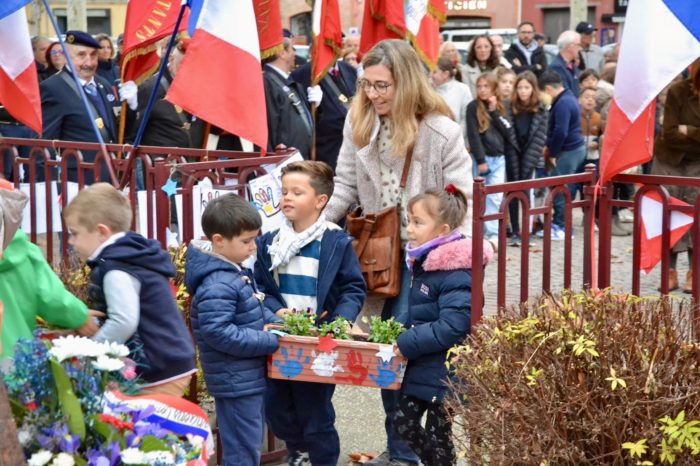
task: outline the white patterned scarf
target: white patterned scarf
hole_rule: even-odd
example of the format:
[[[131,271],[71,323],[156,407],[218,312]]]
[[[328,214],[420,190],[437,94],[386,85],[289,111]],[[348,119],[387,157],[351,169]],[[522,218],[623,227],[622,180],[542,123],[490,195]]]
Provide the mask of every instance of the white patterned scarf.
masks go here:
[[[292,224],[289,220],[285,220],[272,242],[268,248],[272,263],[270,270],[287,265],[292,258],[297,255],[302,248],[313,241],[320,240],[323,234],[327,229],[327,221],[324,213],[321,213],[317,221],[307,229],[299,233],[294,231]]]

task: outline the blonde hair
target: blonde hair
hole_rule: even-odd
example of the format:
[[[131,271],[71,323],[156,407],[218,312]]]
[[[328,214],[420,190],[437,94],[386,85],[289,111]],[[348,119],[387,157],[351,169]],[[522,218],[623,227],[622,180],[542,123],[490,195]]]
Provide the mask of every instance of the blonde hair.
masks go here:
[[[63,211],[63,218],[74,217],[79,224],[91,232],[96,230],[98,224],[103,224],[109,227],[113,233],[129,231],[132,220],[132,211],[128,199],[120,192],[108,183],[96,183],[84,189],[78,193]]]
[[[420,119],[431,113],[438,113],[450,117],[451,113],[445,101],[430,85],[426,71],[416,53],[405,41],[396,39],[386,39],[377,44],[363,57],[362,66],[365,71],[369,66],[384,65],[391,71],[395,93],[391,110],[391,129],[393,153],[402,156],[415,141]],[[352,140],[356,146],[363,147],[368,145],[378,115],[365,91],[360,86],[350,108],[350,120],[352,128]]]

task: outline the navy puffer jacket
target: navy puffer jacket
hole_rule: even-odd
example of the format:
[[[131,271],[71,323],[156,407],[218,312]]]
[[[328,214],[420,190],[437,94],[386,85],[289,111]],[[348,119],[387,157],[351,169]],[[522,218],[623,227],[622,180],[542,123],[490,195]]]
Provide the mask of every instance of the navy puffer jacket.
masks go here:
[[[413,276],[409,301],[409,313],[408,330],[399,337],[397,343],[402,354],[409,360],[401,389],[403,394],[430,402],[440,402],[447,393],[446,380],[449,374],[445,364],[448,349],[462,341],[470,332],[471,290],[472,279],[471,274],[472,252],[471,239],[462,239],[439,246],[417,260],[413,266]],[[490,248],[484,244],[484,263],[488,262],[493,254]]]
[[[266,385],[266,355],[273,353],[278,347],[277,335],[263,331],[264,324],[280,320],[264,307],[256,292],[252,273],[208,251],[208,242],[194,241],[188,247],[185,271],[185,283],[192,298],[191,321],[200,352],[200,358],[208,390],[212,396],[233,398],[262,393]]]

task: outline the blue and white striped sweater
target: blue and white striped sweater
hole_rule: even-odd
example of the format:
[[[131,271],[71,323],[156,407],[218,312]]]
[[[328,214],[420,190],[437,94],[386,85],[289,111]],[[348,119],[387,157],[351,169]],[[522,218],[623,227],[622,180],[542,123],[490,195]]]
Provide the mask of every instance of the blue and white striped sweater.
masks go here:
[[[288,264],[277,268],[274,274],[281,294],[289,309],[304,310],[308,308],[316,314],[318,304],[317,303],[318,277],[321,240],[314,240],[302,248],[297,255],[291,258]]]

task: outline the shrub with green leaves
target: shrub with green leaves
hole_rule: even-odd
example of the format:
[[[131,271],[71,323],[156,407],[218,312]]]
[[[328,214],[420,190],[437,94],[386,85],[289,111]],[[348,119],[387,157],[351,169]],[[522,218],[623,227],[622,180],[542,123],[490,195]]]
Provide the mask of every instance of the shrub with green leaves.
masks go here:
[[[319,335],[324,336],[331,334],[333,339],[346,340],[352,339],[348,332],[352,324],[348,320],[340,316],[331,322],[327,322],[321,325],[318,330],[319,331]]]
[[[461,457],[468,458],[469,464],[550,465],[700,464],[700,411],[700,346],[692,338],[697,327],[692,306],[686,301],[655,297],[641,298],[606,290],[576,294],[568,291],[557,297],[547,296],[484,320],[474,328],[467,344],[453,348],[448,357],[456,376],[451,384],[454,395],[447,402],[459,427],[455,442]]]
[[[396,321],[393,317],[387,320],[382,320],[380,316],[371,316],[371,318],[363,317],[363,322],[369,325],[370,331],[368,341],[385,344],[396,344],[397,339],[406,329],[400,322]]]
[[[315,313],[299,312],[286,314],[284,317],[284,331],[291,335],[304,336],[313,336],[315,329]]]

